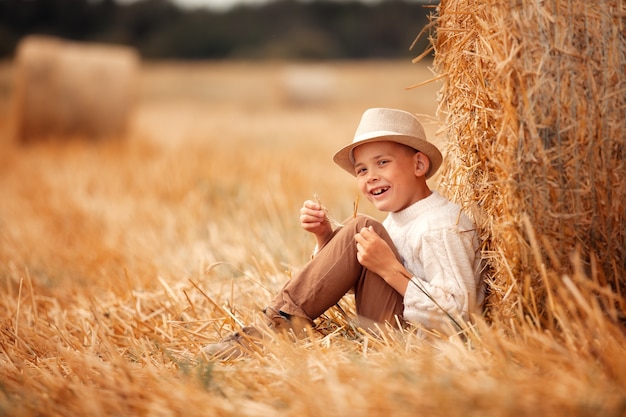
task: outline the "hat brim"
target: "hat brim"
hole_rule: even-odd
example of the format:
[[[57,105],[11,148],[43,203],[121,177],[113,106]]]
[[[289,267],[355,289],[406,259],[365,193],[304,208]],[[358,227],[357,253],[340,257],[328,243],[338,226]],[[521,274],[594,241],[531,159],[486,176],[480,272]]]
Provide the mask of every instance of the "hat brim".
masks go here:
[[[333,161],[342,168],[354,176],[356,175],[352,153],[355,148],[359,146],[367,143],[388,141],[406,145],[424,154],[429,158],[430,164],[430,169],[426,175],[426,179],[431,178],[439,168],[444,158],[438,148],[428,141],[412,136],[389,133],[381,134],[379,133],[371,137],[367,138],[362,137],[356,142],[354,142],[342,148],[334,154]]]

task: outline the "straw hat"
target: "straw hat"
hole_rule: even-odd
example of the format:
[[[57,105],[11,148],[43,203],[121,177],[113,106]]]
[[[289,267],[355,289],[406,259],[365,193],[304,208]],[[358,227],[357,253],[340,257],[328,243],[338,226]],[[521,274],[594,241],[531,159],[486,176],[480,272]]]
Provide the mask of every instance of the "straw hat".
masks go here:
[[[428,141],[421,123],[414,115],[406,111],[384,108],[373,108],[365,111],[356,132],[352,143],[339,150],[333,157],[334,162],[353,175],[355,175],[354,168],[353,150],[358,146],[367,143],[379,141],[389,141],[403,144],[420,151],[429,158],[431,167],[425,178],[430,178],[437,170],[441,164],[443,157],[438,148]]]

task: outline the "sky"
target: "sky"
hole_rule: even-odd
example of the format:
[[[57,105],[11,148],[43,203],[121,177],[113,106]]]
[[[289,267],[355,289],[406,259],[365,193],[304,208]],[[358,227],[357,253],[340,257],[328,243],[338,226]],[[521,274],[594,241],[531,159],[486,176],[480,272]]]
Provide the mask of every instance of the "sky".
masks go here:
[[[169,1],[185,9],[191,9],[201,7],[205,7],[213,10],[224,11],[238,4],[262,4],[268,2],[268,0],[171,0]],[[125,4],[136,2],[137,0],[117,0],[118,3]],[[371,3],[375,3],[384,0],[361,0],[362,2]],[[413,0],[417,2],[428,3],[428,0]],[[302,0],[305,1],[315,1],[313,0]],[[343,0],[335,0],[339,2]]]
[[[237,4],[260,4],[267,3],[269,0],[168,0],[171,2],[183,8],[188,9],[203,7],[215,10],[227,10]],[[133,3],[140,0],[115,0],[121,4],[126,4]]]
[[[214,10],[227,10],[233,6],[239,4],[262,4],[267,2],[269,0],[168,0],[172,3],[186,9],[192,9],[200,7],[208,8]],[[122,4],[128,4],[136,2],[140,0],[116,0],[117,3]]]
[[[215,10],[226,10],[236,4],[261,4],[266,2],[266,0],[170,0],[170,2],[174,3],[184,8],[189,8],[206,7]]]

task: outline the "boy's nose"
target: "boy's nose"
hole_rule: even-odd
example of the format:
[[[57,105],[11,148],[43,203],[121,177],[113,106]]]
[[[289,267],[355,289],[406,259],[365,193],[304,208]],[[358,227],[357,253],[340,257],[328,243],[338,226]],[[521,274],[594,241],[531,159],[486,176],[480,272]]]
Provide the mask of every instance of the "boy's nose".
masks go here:
[[[367,175],[367,180],[368,182],[372,182],[378,180],[378,174],[373,170],[368,170]]]

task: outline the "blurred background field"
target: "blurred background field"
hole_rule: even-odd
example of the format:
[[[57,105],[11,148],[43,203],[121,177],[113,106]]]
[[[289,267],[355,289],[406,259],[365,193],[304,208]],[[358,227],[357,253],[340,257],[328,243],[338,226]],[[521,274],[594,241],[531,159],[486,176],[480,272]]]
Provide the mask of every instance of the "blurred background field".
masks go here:
[[[309,416],[467,415],[486,416],[586,415],[623,416],[626,412],[625,334],[623,328],[623,248],[613,244],[615,258],[595,263],[595,247],[589,248],[590,260],[562,249],[586,238],[581,223],[577,240],[552,240],[553,224],[567,218],[566,204],[553,208],[565,211],[545,217],[516,192],[533,179],[532,190],[552,196],[572,190],[579,177],[552,181],[540,172],[527,179],[528,170],[557,167],[565,153],[549,148],[551,129],[516,134],[517,110],[510,95],[535,99],[542,104],[521,109],[528,123],[549,124],[554,109],[567,109],[586,126],[600,125],[617,134],[595,138],[607,149],[596,170],[575,171],[577,175],[600,172],[606,160],[616,164],[604,178],[614,197],[606,212],[622,226],[624,194],[611,183],[623,173],[623,130],[616,121],[624,110],[620,53],[584,67],[604,77],[577,77],[570,94],[535,96],[539,83],[524,91],[509,74],[533,75],[510,53],[534,46],[530,41],[508,50],[511,35],[528,29],[528,19],[519,19],[500,3],[473,5],[449,1],[438,63],[429,57],[416,64],[410,60],[426,48],[421,44],[409,52],[410,44],[426,23],[429,9],[412,16],[403,2],[362,3],[274,2],[263,8],[235,8],[228,14],[197,10],[184,12],[161,0],[138,1],[123,7],[112,1],[75,1],[69,10],[62,1],[33,0],[19,4],[0,1],[0,56],[0,268],[0,415],[168,415]],[[418,341],[410,330],[379,339],[356,331],[338,308],[329,311],[312,337],[294,342],[272,337],[262,353],[228,362],[195,360],[200,347],[258,320],[258,310],[310,255],[313,241],[297,224],[300,204],[317,194],[336,220],[351,216],[357,192],[353,179],[332,164],[331,153],[351,139],[362,112],[372,106],[398,107],[420,115],[430,136],[453,160],[430,184],[472,208],[491,207],[487,216],[478,216],[492,263],[490,321],[479,318],[463,337]],[[14,57],[18,39],[28,33],[60,35],[74,41],[104,41],[134,46],[141,57],[133,87],[135,97],[125,133],[97,139],[74,133],[24,142],[15,137],[15,101],[20,73]],[[555,74],[577,74],[580,57],[563,48],[547,48],[536,57],[557,56]],[[584,105],[567,106],[579,87],[590,92],[588,82],[600,89],[599,118]],[[624,39],[611,23],[609,35],[585,38],[623,51]],[[574,19],[587,25],[621,16],[608,6],[593,14],[581,3],[590,20]],[[552,159],[519,157],[518,147],[542,144]],[[232,19],[256,19],[270,37],[246,33]],[[72,100],[40,95],[50,110]],[[253,37],[215,44],[213,38],[237,33]],[[511,238],[517,246],[502,251],[497,236]],[[437,76],[433,67],[446,71],[447,77],[410,89]],[[358,209],[381,218],[362,198]],[[272,21],[279,8],[295,19]],[[568,148],[578,157],[587,155],[577,146],[576,137]],[[535,121],[533,110],[544,111],[549,121]],[[354,309],[349,296],[340,305],[350,314]],[[619,226],[608,231],[623,240]],[[81,72],[65,72],[66,82]],[[541,10],[549,28],[550,12]],[[95,97],[106,104],[106,92]],[[239,47],[258,39],[252,48]]]
[[[112,272],[117,275],[132,268],[121,261],[132,257],[138,265],[153,266],[165,262],[173,268],[167,275],[197,271],[199,260],[188,259],[197,243],[205,249],[196,254],[206,262],[235,261],[236,253],[207,248],[208,240],[225,243],[255,224],[247,219],[257,218],[276,236],[287,235],[267,247],[273,251],[286,253],[285,263],[299,262],[311,242],[299,239],[300,250],[292,253],[293,245],[283,240],[295,232],[300,203],[317,191],[339,219],[350,214],[356,191],[352,179],[335,168],[330,158],[335,149],[350,141],[363,109],[374,106],[408,107],[421,114],[434,138],[437,127],[434,117],[436,83],[417,90],[405,90],[417,79],[427,80],[431,75],[427,67],[400,61],[345,62],[307,64],[294,62],[147,63],[142,67],[138,89],[139,98],[126,136],[95,141],[59,137],[25,146],[10,137],[10,129],[4,129],[3,217],[8,222],[3,247],[6,263],[32,260],[31,274],[43,268],[36,263],[64,259],[71,261],[58,272],[62,276],[82,267],[79,261],[93,251],[83,243],[96,245],[112,256],[95,257],[118,269],[114,272],[99,266],[81,278],[89,282],[92,273],[103,275]],[[4,84],[10,86],[11,63],[3,64]],[[10,106],[5,95],[3,126],[9,126]],[[32,236],[24,236],[23,230],[34,228]]]
[[[285,345],[289,352],[270,353],[261,366],[244,359],[244,368],[193,366],[183,353],[196,354],[200,347],[258,319],[258,310],[300,264],[308,259],[313,242],[298,226],[298,210],[302,202],[317,193],[336,219],[351,215],[356,192],[352,178],[335,167],[330,158],[335,149],[350,141],[363,109],[373,106],[393,106],[423,114],[428,131],[434,136],[438,124],[428,119],[434,116],[436,84],[410,91],[404,88],[433,76],[427,67],[406,61],[310,62],[145,62],[140,69],[137,104],[126,136],[110,138],[59,137],[23,144],[10,136],[12,62],[2,64],[2,149],[0,165],[0,274],[2,278],[2,395],[0,409],[14,416],[49,411],[51,415],[93,415],[170,413],[203,414],[214,410],[241,415],[270,413],[303,414],[318,415],[320,408],[303,392],[297,405],[275,391],[288,388],[280,375],[267,382],[267,374],[277,372],[276,365],[290,373],[300,369],[278,359],[288,354],[299,363],[302,345]],[[340,342],[340,351],[319,353],[340,358],[360,349],[340,331],[324,343]],[[291,389],[308,390],[306,383],[321,384],[328,374],[314,371],[309,382],[299,377]],[[251,410],[241,409],[241,401],[252,401]],[[363,201],[359,210],[372,212]],[[221,371],[227,379],[218,383]]]

